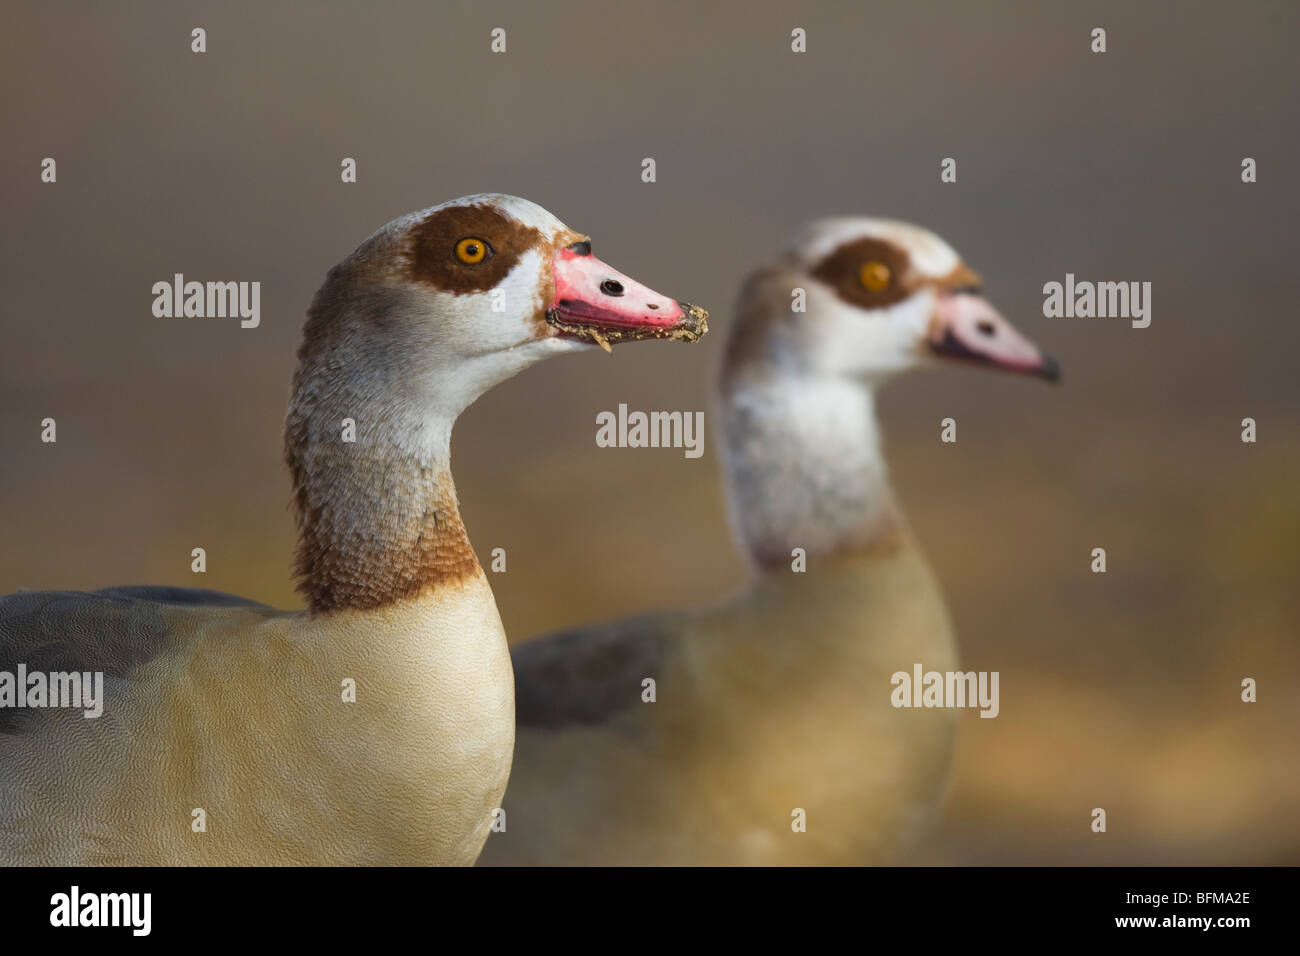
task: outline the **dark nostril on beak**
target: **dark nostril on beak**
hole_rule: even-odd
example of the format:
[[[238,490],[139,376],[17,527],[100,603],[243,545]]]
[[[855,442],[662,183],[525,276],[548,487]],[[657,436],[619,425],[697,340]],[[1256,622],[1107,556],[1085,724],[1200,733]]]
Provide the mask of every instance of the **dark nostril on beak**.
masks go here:
[[[622,284],[616,280],[610,279],[605,279],[600,286],[601,292],[609,296],[617,297],[624,295],[624,288]]]
[[[995,327],[993,323],[987,320],[982,320],[977,323],[977,329],[981,334],[992,337],[995,333]]]
[[[647,308],[651,310],[657,310],[661,307],[657,304],[651,303],[647,303]]]

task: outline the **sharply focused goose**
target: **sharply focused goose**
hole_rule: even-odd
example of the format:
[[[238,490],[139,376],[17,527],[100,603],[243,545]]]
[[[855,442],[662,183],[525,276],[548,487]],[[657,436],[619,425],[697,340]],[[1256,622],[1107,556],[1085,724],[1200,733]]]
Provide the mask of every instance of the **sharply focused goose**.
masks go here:
[[[945,242],[923,229],[892,221],[845,217],[813,223],[772,266],[756,272],[744,286],[725,354],[719,390],[733,526],[757,570],[749,588],[721,608],[632,619],[528,641],[514,649],[518,715],[516,759],[504,806],[506,829],[491,835],[480,862],[514,864],[784,864],[885,862],[896,858],[935,814],[944,791],[955,717],[952,710],[892,707],[893,673],[955,670],[958,657],[941,593],[910,534],[887,481],[874,408],[874,391],[896,373],[949,361],[1057,378],[1057,365],[1021,335],[980,295],[977,277]],[[806,555],[806,572],[793,571],[796,548]]]
[[[126,587],[94,592],[20,592],[0,599],[0,864],[469,864],[478,855],[505,787],[514,744],[514,699],[507,645],[491,591],[465,533],[449,469],[450,430],[458,415],[483,392],[545,357],[626,339],[653,337],[694,340],[706,330],[703,311],[660,295],[595,259],[589,241],[531,202],[504,195],[476,195],[389,222],[330,272],[306,318],[285,432],[299,531],[297,570],[309,610],[292,614],[214,592],[162,587]],[[66,695],[82,684],[48,673],[103,672],[103,699],[74,708],[45,706],[56,683]],[[354,423],[355,441],[344,439],[346,418]]]

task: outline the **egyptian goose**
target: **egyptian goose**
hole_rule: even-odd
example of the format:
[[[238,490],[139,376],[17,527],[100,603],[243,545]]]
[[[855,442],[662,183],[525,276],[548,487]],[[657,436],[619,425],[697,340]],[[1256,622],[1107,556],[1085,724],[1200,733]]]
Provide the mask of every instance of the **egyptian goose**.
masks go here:
[[[482,864],[787,864],[884,862],[893,859],[936,813],[945,785],[954,725],[953,710],[893,708],[891,675],[899,671],[956,669],[956,647],[939,587],[914,543],[887,481],[874,408],[875,389],[902,370],[952,361],[1057,378],[1057,365],[1021,335],[979,294],[978,279],[945,242],[923,229],[892,221],[848,217],[816,222],[774,264],[753,274],[743,288],[726,349],[719,389],[733,527],[756,569],[748,589],[721,607],[632,619],[526,642],[514,648],[518,726],[515,764],[504,806],[507,826],[489,837]],[[806,572],[797,572],[796,548],[806,556]]]
[[[78,708],[0,709],[0,864],[470,864],[481,849],[505,788],[514,738],[514,698],[507,644],[491,591],[461,522],[449,468],[449,437],[458,414],[486,390],[549,355],[645,337],[696,339],[705,331],[705,312],[652,291],[594,258],[589,241],[531,202],[504,195],[474,195],[408,215],[385,225],[329,273],[307,316],[284,434],[299,531],[296,568],[308,610],[290,613],[210,591],[135,586],[94,592],[21,592],[0,598],[0,704],[18,672],[103,672],[102,717],[88,720]]]

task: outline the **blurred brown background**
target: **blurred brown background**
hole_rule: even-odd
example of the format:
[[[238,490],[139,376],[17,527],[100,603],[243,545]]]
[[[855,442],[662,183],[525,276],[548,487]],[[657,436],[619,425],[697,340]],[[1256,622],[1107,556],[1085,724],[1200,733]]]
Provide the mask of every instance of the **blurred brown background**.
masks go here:
[[[892,385],[881,401],[894,481],[948,593],[968,667],[1002,672],[1000,718],[964,714],[949,814],[918,862],[1300,863],[1300,668],[1295,646],[1300,618],[1300,418],[1296,297],[1298,9],[1293,3],[993,4],[582,4],[5,4],[0,40],[3,130],[0,251],[0,590],[152,583],[206,586],[297,607],[288,572],[293,539],[279,434],[303,311],[326,270],[383,222],[412,209],[485,189],[526,195],[594,238],[599,255],[654,287],[713,308],[713,334],[696,348],[652,343],[550,361],[493,391],[462,416],[454,443],[456,482],[477,548],[507,547],[510,570],[492,581],[511,638],[646,609],[713,602],[745,579],[726,530],[712,430],[699,461],[671,449],[597,449],[594,420],[600,409],[704,409],[736,287],[810,216],[862,212],[911,219],[944,235],[979,272],[1002,312],[1064,362],[1062,388],[962,369],[917,374]],[[1041,285],[1070,271],[1081,278],[1152,281],[1153,324],[1143,331],[1118,320],[1044,320]],[[235,320],[154,319],[150,286],[178,271],[198,280],[261,280],[262,327],[243,331]],[[959,444],[940,445],[938,421],[959,415]],[[1239,702],[1241,677],[1259,680],[1259,704]],[[1109,573],[1089,573],[1091,548],[1108,548]],[[939,183],[942,157],[958,158],[958,184]],[[192,547],[208,548],[208,574],[189,573]],[[1092,807],[1108,809],[1109,833],[1088,832]],[[1107,28],[1109,53],[1088,52],[1092,27]],[[339,183],[342,157],[358,159],[359,183]],[[1239,182],[1243,156],[1259,160],[1259,183]],[[508,53],[489,53],[489,30],[507,28]],[[1244,416],[1259,421],[1258,445],[1239,442]],[[58,419],[58,444],[38,441],[43,417]],[[207,28],[208,53],[190,53],[191,27]],[[44,156],[58,160],[58,184],[38,181]],[[808,30],[808,53],[789,52],[792,27]],[[640,183],[643,156],[657,159],[658,183]]]

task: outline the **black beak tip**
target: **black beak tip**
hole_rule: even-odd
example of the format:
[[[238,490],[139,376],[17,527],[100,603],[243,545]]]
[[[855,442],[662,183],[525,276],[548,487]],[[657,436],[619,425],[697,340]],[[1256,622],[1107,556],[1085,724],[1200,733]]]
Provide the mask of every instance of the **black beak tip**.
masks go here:
[[[1047,380],[1055,384],[1059,384],[1061,380],[1061,370],[1058,361],[1053,357],[1044,355],[1040,369],[1039,374]]]

